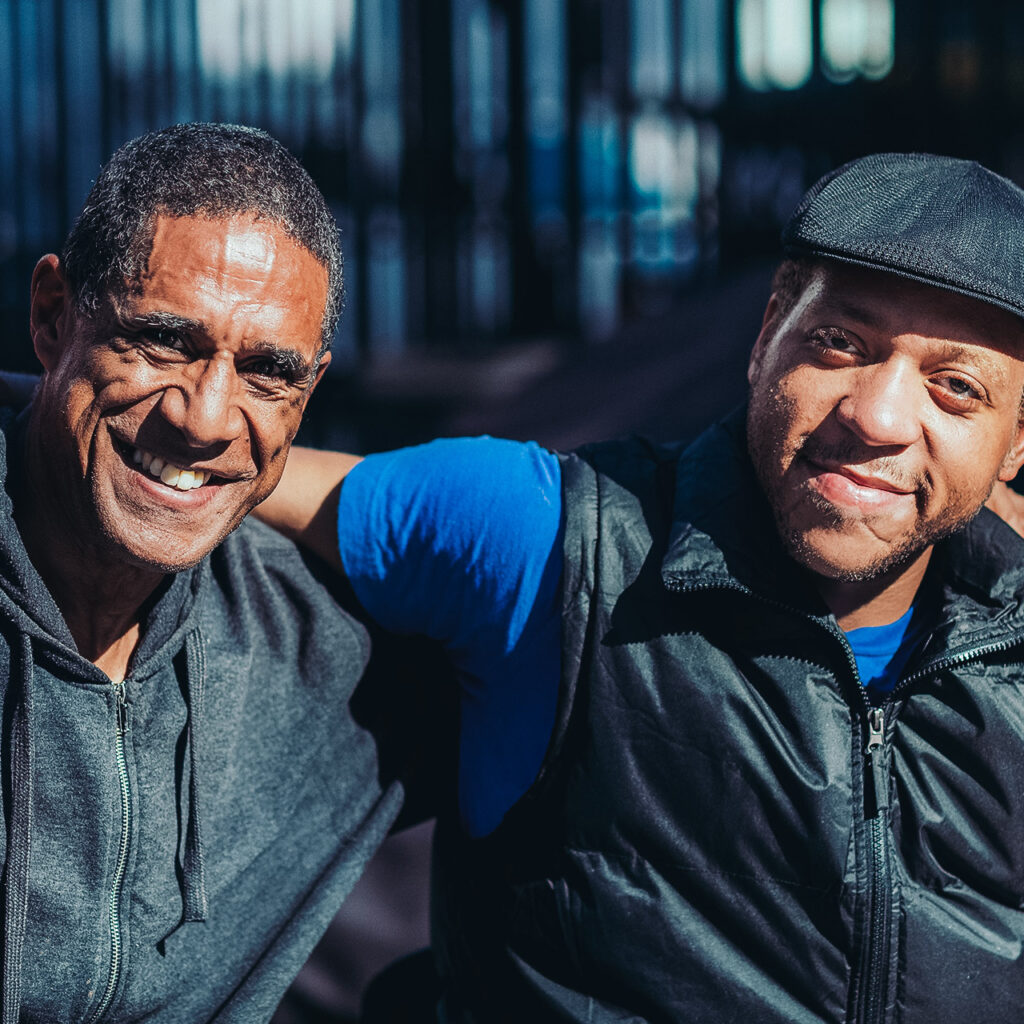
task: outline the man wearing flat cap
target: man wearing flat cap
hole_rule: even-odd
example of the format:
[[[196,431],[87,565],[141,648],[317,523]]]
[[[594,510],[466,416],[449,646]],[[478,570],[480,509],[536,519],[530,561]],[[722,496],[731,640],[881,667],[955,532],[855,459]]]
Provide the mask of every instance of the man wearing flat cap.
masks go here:
[[[932,156],[888,154],[860,159],[827,176],[807,194],[783,233],[785,253],[749,363],[749,404],[684,449],[628,441],[599,444],[567,456],[493,439],[451,440],[365,459],[333,493],[348,464],[301,451],[265,512],[343,567],[368,612],[391,629],[431,634],[446,643],[464,678],[459,821],[446,823],[439,838],[435,916],[446,1022],[896,1022],[1019,1022],[1024,992],[1024,543],[983,505],[997,482],[1011,480],[1024,461],[1024,192],[974,163]],[[297,501],[299,478],[319,472],[320,497]]]

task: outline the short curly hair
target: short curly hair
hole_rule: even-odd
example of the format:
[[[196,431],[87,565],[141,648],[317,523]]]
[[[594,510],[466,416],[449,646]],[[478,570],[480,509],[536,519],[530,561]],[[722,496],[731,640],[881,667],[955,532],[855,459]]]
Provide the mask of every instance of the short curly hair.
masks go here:
[[[185,123],[148,133],[122,145],[102,168],[62,249],[61,262],[74,304],[85,313],[96,313],[106,296],[123,296],[145,271],[152,246],[157,216],[225,218],[245,213],[275,222],[328,271],[328,296],[321,326],[321,346],[316,361],[327,351],[342,309],[343,265],[337,225],[319,189],[295,158],[276,140],[263,131],[246,126],[206,123]]]

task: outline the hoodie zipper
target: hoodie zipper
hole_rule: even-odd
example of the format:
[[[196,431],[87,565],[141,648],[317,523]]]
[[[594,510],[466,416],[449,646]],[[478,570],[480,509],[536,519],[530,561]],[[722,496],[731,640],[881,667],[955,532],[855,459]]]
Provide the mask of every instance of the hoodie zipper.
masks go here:
[[[861,695],[868,737],[865,752],[872,785],[874,814],[867,818],[868,807],[863,808],[868,825],[869,883],[866,914],[868,925],[866,968],[863,980],[860,1012],[855,1016],[863,1024],[884,1024],[890,939],[892,874],[887,830],[890,782],[885,744],[886,712],[891,708],[895,695],[917,679],[992,654],[1008,650],[1024,642],[1024,633],[934,660],[899,681],[880,707],[871,706],[863,689],[852,650],[842,631],[832,629],[801,610],[758,594],[737,583],[716,583],[711,587],[686,585],[665,580],[666,588],[680,593],[711,589],[730,590],[802,619],[836,637],[841,643]]]
[[[128,708],[125,696],[125,683],[113,683],[115,694],[116,724],[115,761],[121,799],[121,831],[113,879],[109,896],[108,915],[111,940],[111,956],[109,973],[105,989],[98,1005],[88,1020],[88,1024],[95,1024],[109,1009],[121,975],[123,954],[123,945],[121,935],[121,903],[123,884],[127,866],[131,825],[131,799],[126,750],[126,737],[128,730]]]

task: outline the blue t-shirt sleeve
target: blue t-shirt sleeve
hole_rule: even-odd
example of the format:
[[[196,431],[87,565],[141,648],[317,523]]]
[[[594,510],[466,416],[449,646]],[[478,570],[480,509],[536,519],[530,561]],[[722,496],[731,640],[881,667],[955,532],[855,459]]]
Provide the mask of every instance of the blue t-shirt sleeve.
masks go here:
[[[559,683],[560,617],[558,608],[562,530],[560,472],[557,456],[536,445],[485,438],[451,439],[368,457],[349,474],[341,491],[338,514],[339,553],[360,603],[384,627],[397,632],[424,634],[442,642],[456,666],[462,689],[459,783],[461,816],[472,835],[488,834],[532,782],[542,762],[554,721]]]

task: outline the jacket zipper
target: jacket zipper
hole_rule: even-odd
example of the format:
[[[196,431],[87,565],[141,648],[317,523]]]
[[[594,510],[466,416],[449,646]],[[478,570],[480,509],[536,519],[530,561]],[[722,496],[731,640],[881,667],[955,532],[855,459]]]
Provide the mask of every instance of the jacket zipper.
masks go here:
[[[889,953],[891,869],[887,831],[889,800],[889,774],[884,742],[887,708],[892,704],[895,694],[919,678],[990,654],[1008,650],[1024,642],[1024,633],[934,660],[898,682],[881,707],[870,706],[860,681],[855,659],[845,635],[820,622],[801,610],[758,594],[739,584],[723,582],[714,584],[711,589],[731,590],[801,618],[826,631],[840,640],[861,696],[866,720],[868,739],[865,750],[871,777],[875,812],[868,820],[870,858],[868,904],[868,955],[859,1018],[862,1024],[884,1024]],[[694,586],[665,581],[666,587],[677,592],[707,590],[706,586]]]
[[[1021,643],[1023,637],[1017,636],[964,651],[931,662],[899,681],[880,707],[867,706],[866,713],[868,740],[865,751],[871,778],[874,801],[874,815],[869,819],[870,880],[869,897],[869,950],[861,1018],[864,1024],[884,1023],[889,955],[891,869],[887,831],[890,781],[884,741],[887,708],[891,706],[896,693],[903,690],[916,679],[994,653],[1007,650]]]
[[[127,866],[131,820],[131,804],[126,749],[126,736],[128,729],[128,711],[123,682],[114,684],[117,722],[115,752],[115,761],[121,796],[121,831],[113,879],[109,896],[108,915],[111,940],[111,956],[109,973],[105,989],[98,1005],[87,1023],[94,1024],[108,1011],[121,976],[123,952],[121,933],[121,901],[123,884]]]
[[[870,705],[860,677],[855,657],[844,633],[816,623],[840,641],[864,709],[867,734],[865,753],[874,805],[871,816],[865,798],[863,810],[868,832],[868,872],[866,957],[858,1018],[864,1024],[884,1024],[890,944],[892,876],[887,828],[889,801],[889,773],[884,741],[888,700],[881,706]],[[794,613],[815,622],[803,612],[791,609]]]
[[[870,859],[868,905],[868,956],[864,992],[862,1020],[866,1023],[884,1020],[889,954],[891,872],[887,832],[887,814],[889,803],[889,778],[884,746],[885,712],[884,707],[869,707],[867,714],[868,738],[866,750],[874,798],[874,814],[868,821],[868,844]]]

